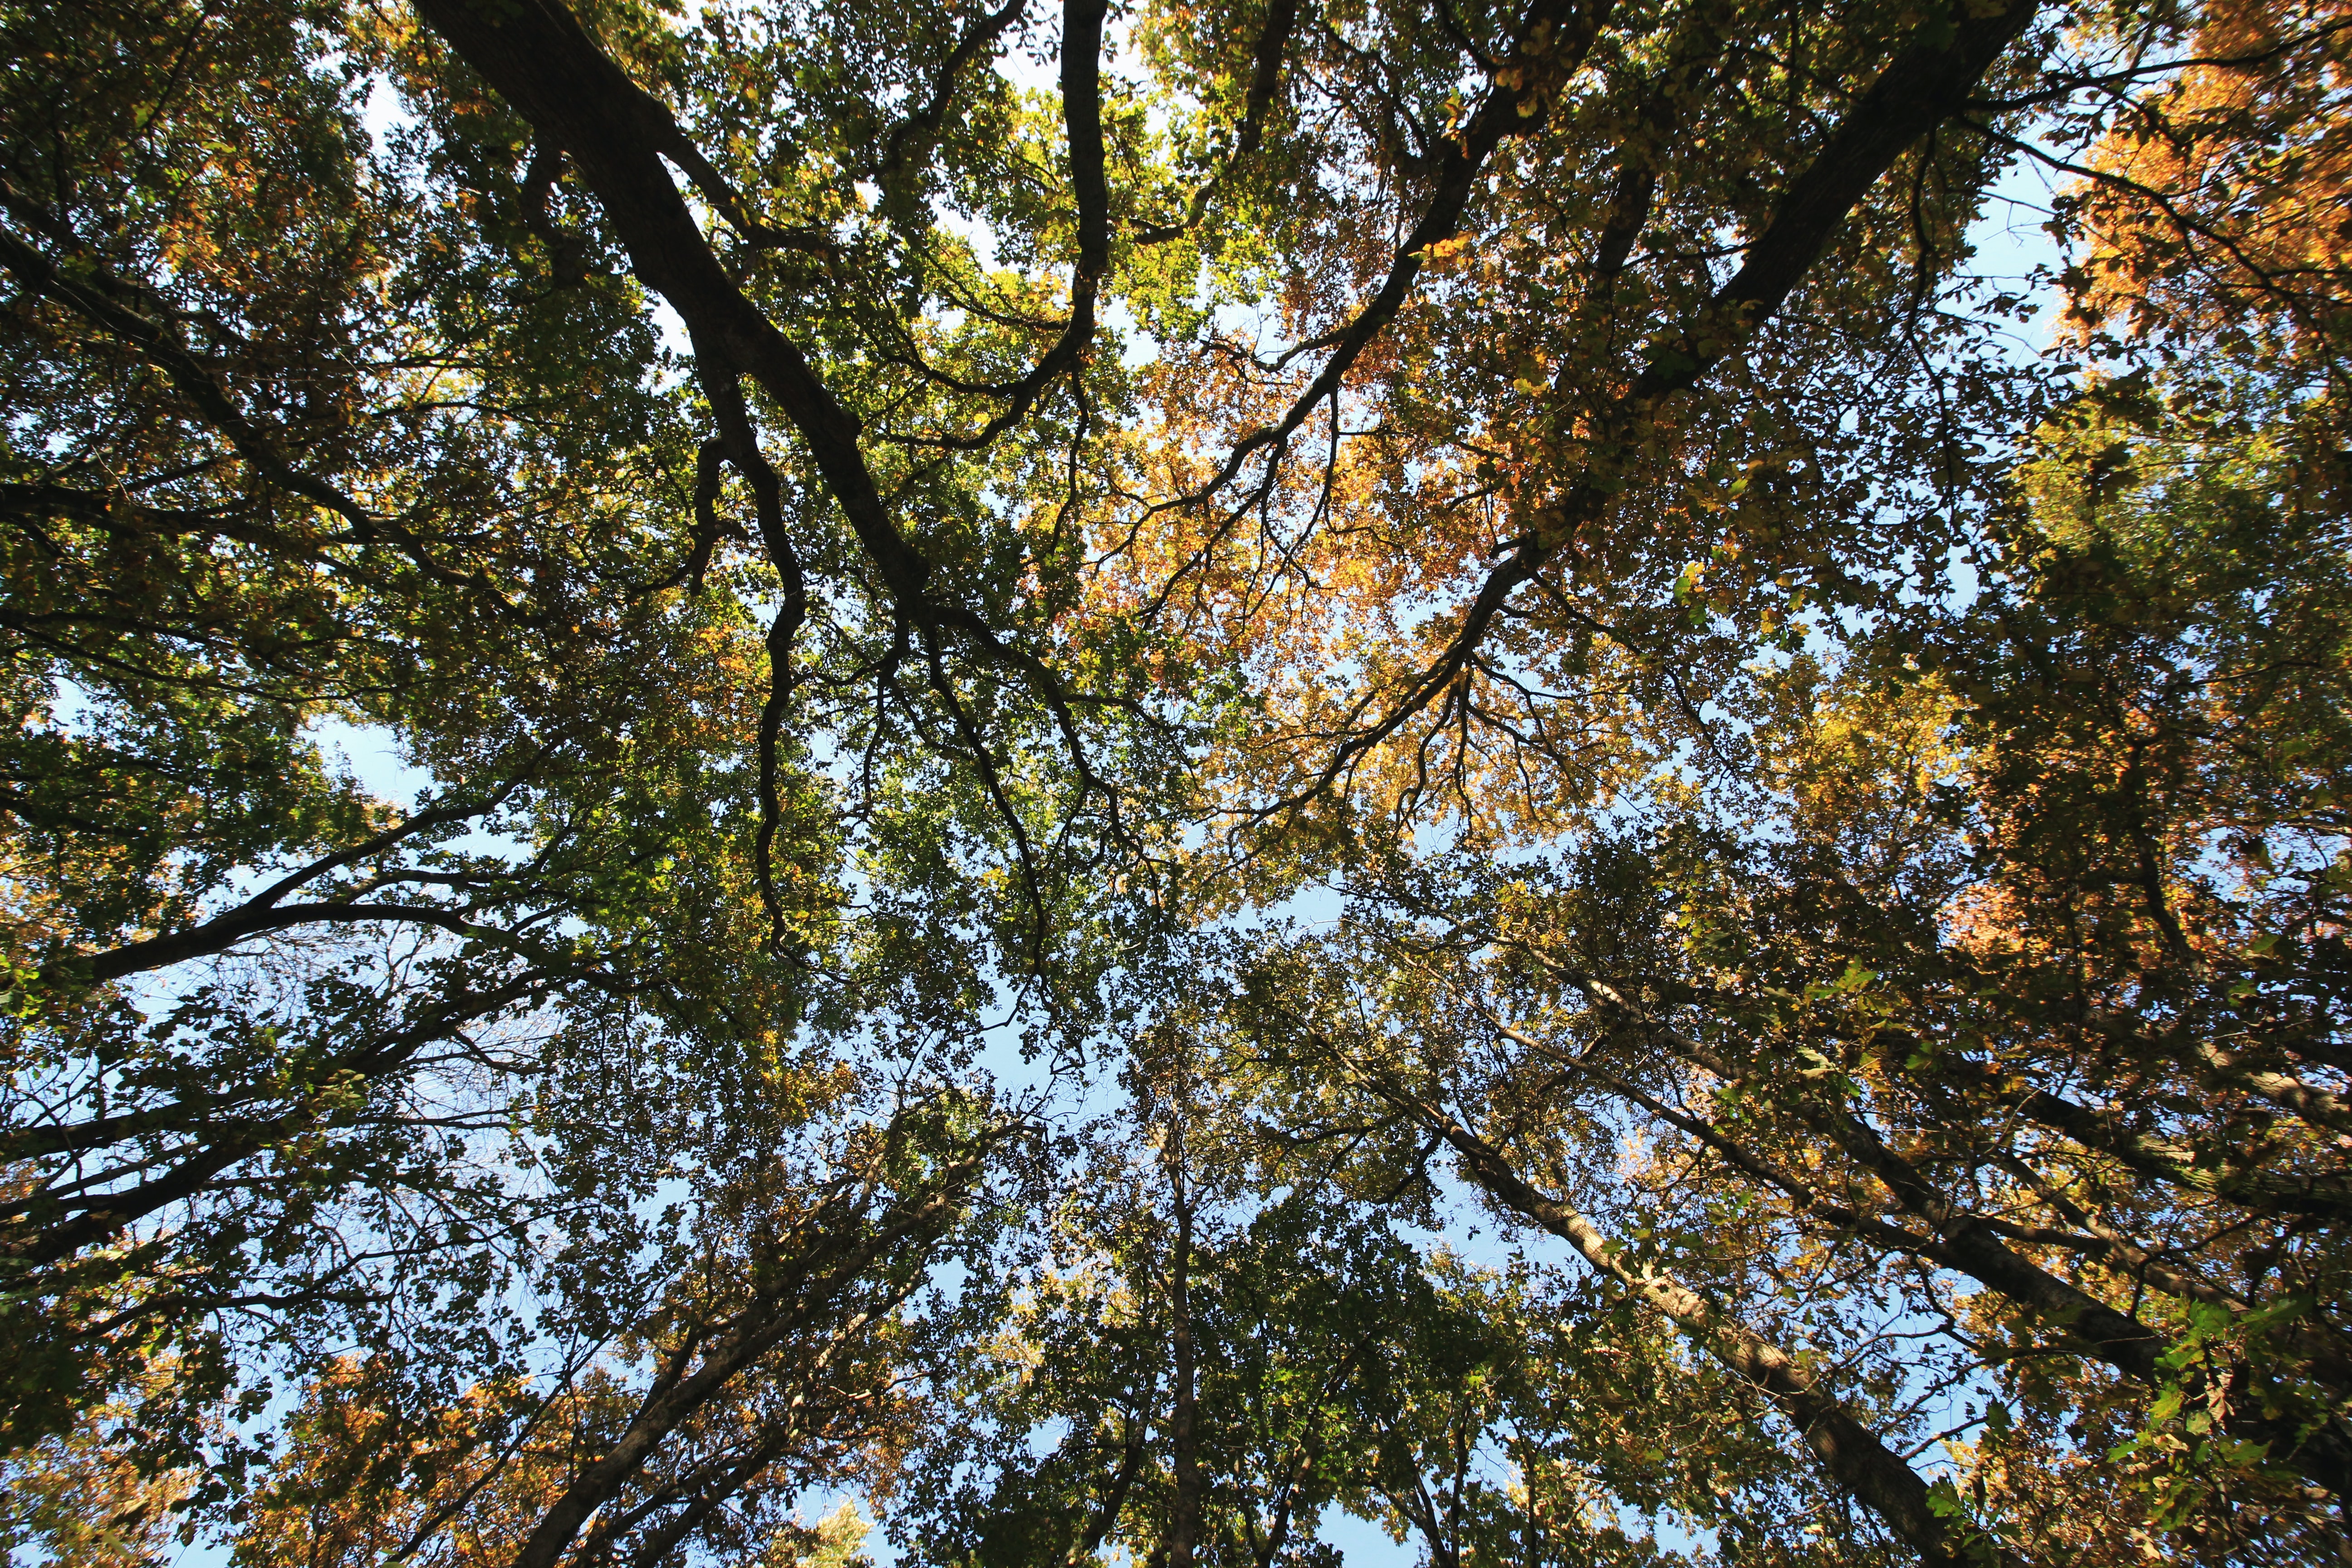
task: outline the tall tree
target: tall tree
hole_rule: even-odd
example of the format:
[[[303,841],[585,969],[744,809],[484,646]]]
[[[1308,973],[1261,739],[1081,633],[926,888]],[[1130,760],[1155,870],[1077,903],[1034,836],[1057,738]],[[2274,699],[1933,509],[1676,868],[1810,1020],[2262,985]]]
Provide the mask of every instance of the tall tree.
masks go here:
[[[262,1563],[496,1557],[523,1568],[843,1555],[794,1500],[859,1489],[914,1554],[1006,1563],[1321,1562],[1339,1512],[1381,1523],[1432,1562],[2311,1560],[2337,1552],[2351,1447],[2341,1294],[2346,713],[2343,7],[1966,0],[1545,0],[709,4],[690,16],[633,0],[46,0],[0,8],[0,377],[6,1121],[0,1129],[0,1441],[54,1552],[135,1555],[165,1508]],[[2055,176],[2051,264],[2021,284],[1979,252],[1998,183]],[[2053,304],[2051,353],[2020,352],[2009,324]],[[1465,1233],[1502,1224],[1517,1253],[1473,1259]]]

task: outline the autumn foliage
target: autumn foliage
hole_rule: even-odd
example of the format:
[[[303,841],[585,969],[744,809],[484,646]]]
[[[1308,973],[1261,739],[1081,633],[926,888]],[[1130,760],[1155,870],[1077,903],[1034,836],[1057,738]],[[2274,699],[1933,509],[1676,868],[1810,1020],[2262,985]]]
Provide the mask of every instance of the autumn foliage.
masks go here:
[[[240,1566],[1330,1568],[1381,1532],[1429,1566],[2341,1563],[2352,1475],[2352,74],[2343,4],[1656,0],[645,4],[640,0],[12,0],[0,18],[0,1539],[29,1563],[139,1568],[203,1542]]]

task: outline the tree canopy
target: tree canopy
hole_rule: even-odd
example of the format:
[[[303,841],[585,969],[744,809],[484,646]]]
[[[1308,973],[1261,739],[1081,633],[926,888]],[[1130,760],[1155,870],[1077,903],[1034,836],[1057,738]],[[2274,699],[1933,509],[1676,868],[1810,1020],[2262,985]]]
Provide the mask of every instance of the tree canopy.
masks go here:
[[[144,1568],[201,1540],[241,1568],[1336,1568],[1350,1518],[1431,1568],[2344,1563],[2352,1450],[2352,8],[2340,0],[0,0],[0,1537],[24,1563]]]

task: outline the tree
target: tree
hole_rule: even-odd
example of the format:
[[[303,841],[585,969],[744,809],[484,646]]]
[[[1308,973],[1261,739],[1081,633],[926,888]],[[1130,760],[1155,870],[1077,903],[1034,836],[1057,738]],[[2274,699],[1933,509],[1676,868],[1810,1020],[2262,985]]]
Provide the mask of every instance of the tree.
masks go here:
[[[1432,1561],[2317,1560],[2336,1552],[2351,1446],[2340,1294],[2345,643],[2341,8],[1715,0],[705,6],[690,16],[626,0],[49,0],[0,11],[6,733],[5,1411],[0,1441],[53,1497],[153,1496],[257,1563],[494,1556],[525,1567],[845,1554],[792,1510],[803,1492],[860,1489],[904,1550],[946,1561],[1320,1561],[1334,1510],[1381,1521]],[[2057,173],[2056,266],[2016,287],[1975,254],[1993,184],[2027,165]],[[429,780],[409,803],[334,758],[339,735]],[[2064,338],[2036,360],[2002,323],[2057,300]],[[1473,1262],[1448,1233],[1502,1222],[1520,1253]]]

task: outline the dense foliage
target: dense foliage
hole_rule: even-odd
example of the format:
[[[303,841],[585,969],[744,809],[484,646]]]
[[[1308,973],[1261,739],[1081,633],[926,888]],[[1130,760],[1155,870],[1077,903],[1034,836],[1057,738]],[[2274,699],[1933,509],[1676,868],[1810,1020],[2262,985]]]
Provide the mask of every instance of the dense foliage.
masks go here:
[[[1352,1517],[1434,1567],[2343,1562],[2352,1436],[2352,14],[2343,0],[1043,1],[0,0],[0,1538],[26,1563],[133,1568],[205,1540],[244,1568],[918,1563],[950,1568],[1328,1568]]]

